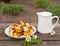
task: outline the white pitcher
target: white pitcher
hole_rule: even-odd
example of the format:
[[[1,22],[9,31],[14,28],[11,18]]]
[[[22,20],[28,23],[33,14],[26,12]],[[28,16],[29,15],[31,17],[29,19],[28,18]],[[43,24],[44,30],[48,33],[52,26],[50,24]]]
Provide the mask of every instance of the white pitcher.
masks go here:
[[[37,12],[38,18],[38,32],[43,33],[41,34],[46,34],[51,32],[55,27],[57,24],[59,20],[59,17],[57,16],[53,16],[52,18],[52,13],[50,12]],[[52,24],[52,20],[55,18],[57,18],[57,20],[55,24],[53,26]]]

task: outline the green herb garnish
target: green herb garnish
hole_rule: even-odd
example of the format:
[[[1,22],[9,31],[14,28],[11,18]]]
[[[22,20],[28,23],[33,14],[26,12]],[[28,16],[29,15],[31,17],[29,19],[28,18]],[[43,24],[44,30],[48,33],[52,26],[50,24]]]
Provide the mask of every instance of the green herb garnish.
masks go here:
[[[43,41],[39,38],[35,39],[32,37],[31,36],[31,41],[28,42],[24,39],[20,39],[20,41],[22,44],[22,46],[31,46],[33,44],[41,44],[42,42]]]

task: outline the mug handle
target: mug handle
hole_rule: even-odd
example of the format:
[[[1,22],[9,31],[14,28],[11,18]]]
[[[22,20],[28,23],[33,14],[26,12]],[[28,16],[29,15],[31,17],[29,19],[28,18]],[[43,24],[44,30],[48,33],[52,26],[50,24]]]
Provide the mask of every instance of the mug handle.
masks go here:
[[[58,16],[54,16],[53,15],[52,20],[55,18],[57,18],[57,19],[56,23],[52,26],[52,31],[54,29],[57,24],[59,20],[59,17]]]

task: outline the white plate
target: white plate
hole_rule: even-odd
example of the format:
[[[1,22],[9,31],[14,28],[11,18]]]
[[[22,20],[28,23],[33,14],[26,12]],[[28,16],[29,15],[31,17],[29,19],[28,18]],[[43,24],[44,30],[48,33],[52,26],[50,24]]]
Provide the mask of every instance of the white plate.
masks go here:
[[[5,30],[5,34],[10,37],[19,39],[20,38],[26,38],[23,36],[18,37],[10,36],[9,33],[9,29],[11,26],[7,27]],[[36,33],[36,28],[35,27],[31,25],[31,26],[34,30],[34,31],[30,36]]]

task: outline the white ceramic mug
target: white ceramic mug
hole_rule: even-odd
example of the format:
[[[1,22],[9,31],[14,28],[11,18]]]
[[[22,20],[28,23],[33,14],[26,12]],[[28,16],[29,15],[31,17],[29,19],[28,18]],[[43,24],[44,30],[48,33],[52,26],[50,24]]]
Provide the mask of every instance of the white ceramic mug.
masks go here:
[[[38,32],[43,33],[41,34],[46,34],[51,32],[55,27],[57,24],[59,20],[59,17],[57,16],[53,16],[52,18],[52,13],[50,12],[37,12],[38,18]],[[57,20],[55,24],[53,26],[52,24],[52,20],[55,18],[57,18]]]

